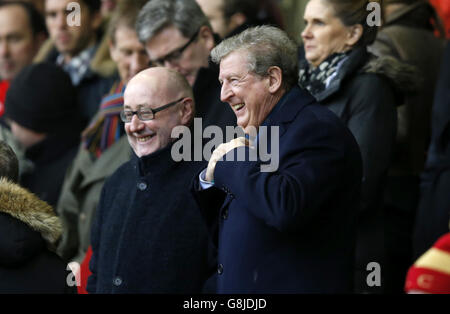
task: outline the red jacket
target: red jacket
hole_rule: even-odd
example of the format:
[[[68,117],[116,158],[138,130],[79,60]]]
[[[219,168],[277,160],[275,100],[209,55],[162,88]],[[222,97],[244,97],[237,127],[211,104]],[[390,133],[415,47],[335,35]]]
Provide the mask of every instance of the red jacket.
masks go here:
[[[9,87],[9,81],[2,80],[4,81],[0,81],[0,117],[2,117],[4,113],[4,104],[6,96],[6,93]]]
[[[91,273],[89,269],[89,264],[91,257],[92,253],[92,249],[90,245],[87,251],[86,255],[80,267],[80,282],[78,286],[78,294],[89,294],[86,290],[88,278],[91,274]]]

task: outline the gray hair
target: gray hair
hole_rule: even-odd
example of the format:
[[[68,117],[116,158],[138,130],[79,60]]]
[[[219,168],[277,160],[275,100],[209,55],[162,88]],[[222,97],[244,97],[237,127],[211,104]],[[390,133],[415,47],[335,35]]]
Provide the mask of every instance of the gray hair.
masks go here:
[[[276,27],[263,25],[250,28],[235,36],[223,41],[211,51],[211,55],[212,61],[217,64],[230,53],[240,50],[248,53],[248,70],[253,73],[262,77],[267,75],[270,67],[275,66],[279,67],[282,71],[283,77],[283,87],[287,90],[291,89],[298,81],[298,49],[296,43],[283,31]]]
[[[136,25],[136,30],[140,41],[144,44],[150,40],[159,32],[163,29],[169,26],[174,26],[181,32],[184,37],[189,38],[193,36],[200,28],[200,27],[205,25],[211,28],[209,21],[195,0],[151,0],[143,7],[139,14]]]

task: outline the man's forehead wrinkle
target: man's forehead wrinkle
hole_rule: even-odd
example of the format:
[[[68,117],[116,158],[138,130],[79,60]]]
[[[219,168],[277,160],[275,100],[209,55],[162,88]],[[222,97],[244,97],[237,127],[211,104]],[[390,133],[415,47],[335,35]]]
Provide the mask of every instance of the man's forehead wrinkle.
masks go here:
[[[245,78],[248,74],[249,73],[243,74],[238,68],[238,70],[230,72],[226,72],[219,76],[219,80],[222,79],[229,79],[233,77],[235,77],[241,79]]]
[[[224,68],[221,68],[219,75],[219,78],[227,78],[233,75],[235,75],[235,72],[237,72],[233,69],[231,69],[228,67]]]

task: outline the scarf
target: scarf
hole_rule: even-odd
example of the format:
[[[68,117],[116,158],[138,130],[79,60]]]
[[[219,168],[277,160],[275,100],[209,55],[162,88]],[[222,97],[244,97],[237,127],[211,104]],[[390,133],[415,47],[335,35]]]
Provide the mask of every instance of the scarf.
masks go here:
[[[97,158],[101,157],[101,154],[118,140],[125,134],[123,123],[120,119],[120,113],[123,107],[124,99],[123,101],[123,96],[125,89],[125,85],[121,82],[117,82],[113,86],[109,94],[103,98],[100,107],[97,117],[85,130],[82,135],[83,147],[92,153]]]
[[[300,87],[307,89],[312,95],[316,95],[323,91],[327,88],[328,82],[336,75],[340,65],[348,55],[348,51],[343,53],[335,53],[331,55],[322,62],[319,66],[315,68],[311,68],[309,64],[305,61],[300,64],[299,79],[299,83]]]

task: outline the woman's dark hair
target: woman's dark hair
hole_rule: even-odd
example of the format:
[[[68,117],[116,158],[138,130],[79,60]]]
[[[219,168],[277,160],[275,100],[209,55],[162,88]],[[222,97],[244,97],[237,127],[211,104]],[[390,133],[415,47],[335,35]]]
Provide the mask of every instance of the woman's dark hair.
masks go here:
[[[378,26],[370,26],[368,22],[368,18],[372,11],[368,9],[369,3],[377,2],[381,6],[381,0],[321,0],[329,4],[330,4],[335,13],[335,16],[341,20],[344,25],[349,26],[360,24],[363,28],[363,33],[359,41],[356,45],[359,46],[366,46],[371,45],[375,41],[377,34],[378,30]],[[380,14],[383,12],[380,10]]]

